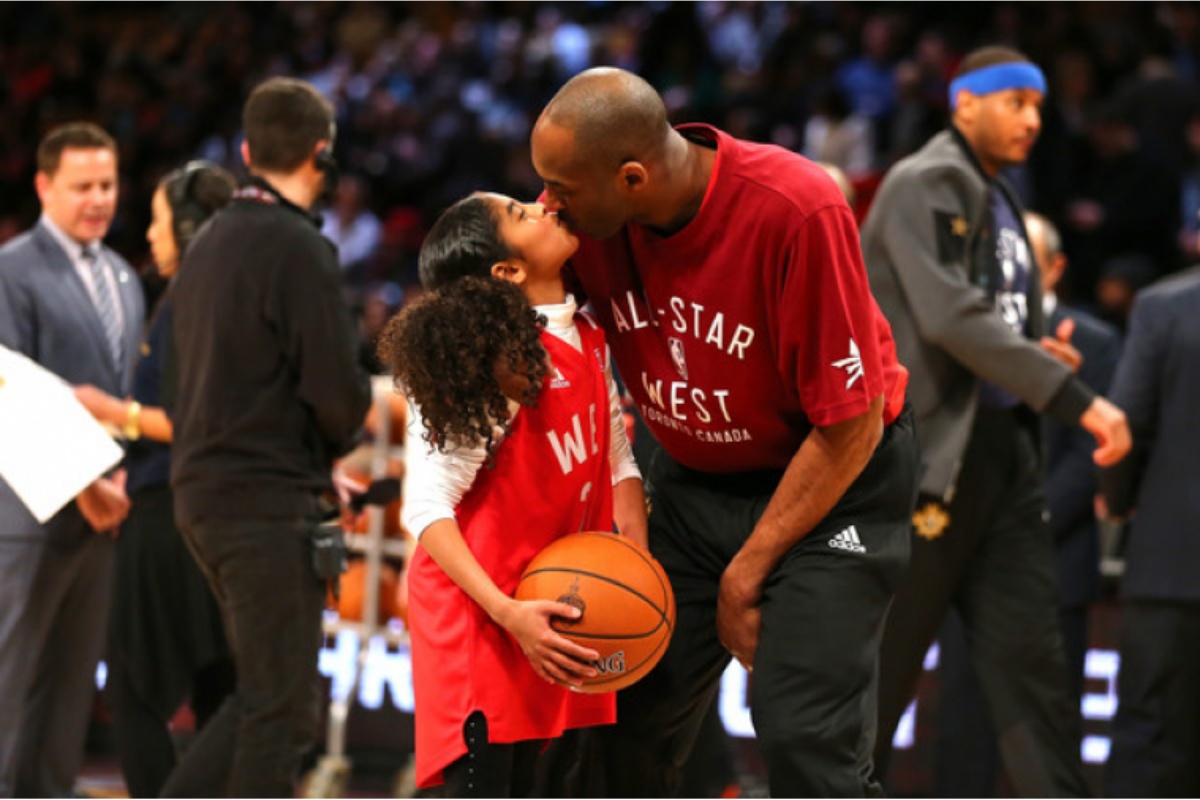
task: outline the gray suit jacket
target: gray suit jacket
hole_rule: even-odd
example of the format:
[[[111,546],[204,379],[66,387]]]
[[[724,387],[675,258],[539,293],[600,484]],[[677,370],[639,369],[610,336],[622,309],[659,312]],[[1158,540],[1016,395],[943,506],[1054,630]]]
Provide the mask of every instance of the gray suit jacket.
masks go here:
[[[996,384],[1039,413],[1045,411],[1073,425],[1095,396],[1061,363],[1042,350],[1036,341],[1044,332],[1039,272],[1034,264],[1030,278],[1026,336],[1013,331],[996,312],[992,286],[997,272],[994,240],[990,239],[990,183],[954,130],[935,135],[920,151],[896,164],[882,182],[862,230],[863,253],[872,291],[893,330],[900,362],[910,370],[909,397],[917,417],[917,432],[922,452],[921,492],[949,501],[953,495],[976,412],[980,379]],[[1002,179],[999,184],[1015,209],[1021,208]]]
[[[1200,600],[1200,584],[1195,575],[1200,559],[1200,347],[1200,269],[1182,275],[1169,278],[1139,293],[1132,309],[1125,347],[1114,378],[1111,399],[1126,411],[1134,437],[1134,451],[1118,466],[1102,472],[1102,486],[1112,511],[1119,514],[1135,508],[1126,555],[1126,568],[1122,583],[1123,596],[1194,601]]]
[[[99,316],[69,257],[47,229],[38,224],[0,248],[0,344],[20,352],[72,384],[88,383],[120,398],[129,394],[133,362],[137,355],[144,314],[144,301],[140,280],[126,261],[106,246],[102,252],[115,270],[125,322],[124,340],[125,364],[114,363]],[[40,526],[4,481],[0,480],[0,538],[32,538],[44,535],[66,544],[88,534],[89,529],[73,502],[45,524]],[[31,421],[31,424],[53,424],[49,421]]]

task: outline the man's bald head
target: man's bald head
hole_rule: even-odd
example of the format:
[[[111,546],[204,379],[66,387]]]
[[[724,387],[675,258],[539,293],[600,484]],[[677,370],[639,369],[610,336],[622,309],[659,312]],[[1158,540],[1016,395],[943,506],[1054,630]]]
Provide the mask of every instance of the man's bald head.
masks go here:
[[[614,168],[627,161],[649,161],[660,157],[671,132],[664,103],[654,88],[640,77],[624,70],[613,68],[595,68],[580,73],[568,81],[556,94],[542,113],[539,124],[548,123],[573,131],[576,155],[604,168]]]

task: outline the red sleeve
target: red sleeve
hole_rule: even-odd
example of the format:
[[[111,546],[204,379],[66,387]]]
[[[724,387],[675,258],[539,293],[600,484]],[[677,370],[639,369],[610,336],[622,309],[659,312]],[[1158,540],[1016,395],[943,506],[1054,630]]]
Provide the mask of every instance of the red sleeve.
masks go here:
[[[884,356],[880,351],[880,336],[877,326],[877,308],[870,291],[860,247],[858,231],[851,213],[847,207],[830,206],[813,213],[800,225],[783,280],[779,314],[780,326],[779,369],[790,385],[794,386],[806,415],[815,426],[828,426],[866,413],[872,400],[885,392]]]

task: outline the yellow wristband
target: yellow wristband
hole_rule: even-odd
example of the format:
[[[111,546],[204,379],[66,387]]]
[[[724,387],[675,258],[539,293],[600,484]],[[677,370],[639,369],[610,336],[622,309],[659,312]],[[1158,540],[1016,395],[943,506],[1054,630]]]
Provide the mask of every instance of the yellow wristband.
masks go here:
[[[123,432],[127,440],[134,441],[141,437],[141,417],[142,407],[140,403],[136,401],[132,401],[127,405],[126,416],[123,428]]]

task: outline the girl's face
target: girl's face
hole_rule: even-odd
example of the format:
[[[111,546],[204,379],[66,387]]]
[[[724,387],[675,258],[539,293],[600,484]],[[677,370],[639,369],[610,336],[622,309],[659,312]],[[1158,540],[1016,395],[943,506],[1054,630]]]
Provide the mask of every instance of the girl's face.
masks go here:
[[[177,269],[180,256],[172,227],[173,217],[170,205],[163,188],[157,188],[152,199],[152,221],[145,235],[151,247],[152,255],[159,273],[164,277],[170,277]]]
[[[560,281],[563,264],[579,247],[579,239],[561,222],[558,215],[550,212],[541,203],[521,203],[504,195],[490,194],[485,197],[492,206],[498,221],[500,237],[517,259],[523,262],[529,278],[533,282]]]

